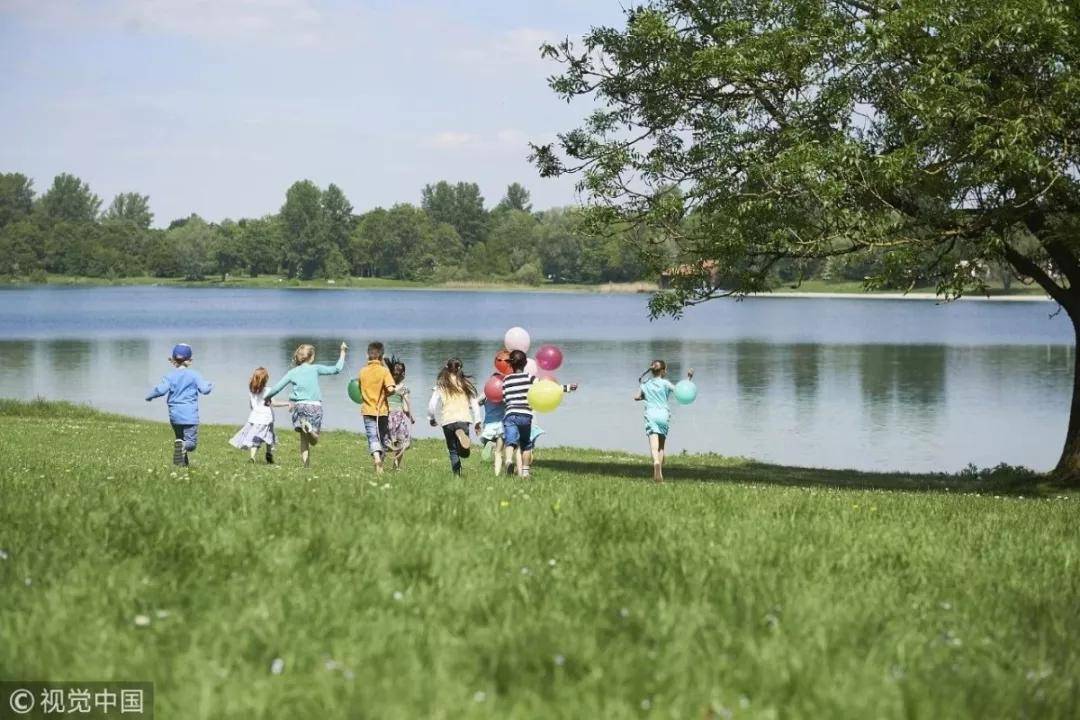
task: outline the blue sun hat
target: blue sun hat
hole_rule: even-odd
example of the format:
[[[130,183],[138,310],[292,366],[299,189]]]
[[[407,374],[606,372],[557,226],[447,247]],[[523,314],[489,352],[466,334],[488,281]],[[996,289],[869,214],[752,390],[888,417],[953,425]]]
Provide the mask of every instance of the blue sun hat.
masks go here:
[[[192,350],[191,346],[185,343],[179,343],[174,346],[172,350],[172,359],[178,361],[189,361],[192,357]]]

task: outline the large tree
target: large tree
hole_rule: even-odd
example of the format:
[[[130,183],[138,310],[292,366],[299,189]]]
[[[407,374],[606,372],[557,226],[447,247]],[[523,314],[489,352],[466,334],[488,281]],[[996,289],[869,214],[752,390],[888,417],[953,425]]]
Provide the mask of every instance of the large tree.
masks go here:
[[[34,195],[33,181],[20,173],[0,173],[0,228],[12,222],[18,221],[31,213]]]
[[[133,223],[137,228],[148,230],[154,218],[149,206],[149,196],[140,194],[136,192],[125,192],[117,195],[103,214],[103,220]]]
[[[422,191],[421,206],[436,223],[446,223],[453,226],[467,248],[484,240],[487,230],[488,213],[484,206],[484,199],[477,184],[461,182],[452,185],[444,180],[432,185],[426,185]]]
[[[1065,310],[1080,335],[1080,112],[1080,5],[1052,0],[907,0],[656,0],[627,11],[625,28],[595,28],[579,47],[568,41],[543,51],[566,66],[551,83],[562,97],[592,96],[601,105],[580,128],[561,135],[558,144],[534,147],[534,158],[544,176],[581,172],[580,187],[591,195],[593,219],[653,225],[692,269],[652,302],[653,313],[671,312],[719,296],[769,290],[770,270],[781,261],[879,251],[885,257],[869,284],[932,279],[946,298],[985,289],[983,266],[1006,262],[1021,278],[1039,285]],[[1056,472],[1067,482],[1080,485],[1080,358],[1078,354],[1069,426]],[[722,280],[720,289],[710,281],[714,267]]]
[[[330,247],[325,230],[325,215],[322,203],[322,192],[314,183],[308,180],[295,182],[288,190],[285,202],[280,211],[280,222],[284,245],[286,271],[290,278],[310,279],[320,272]]]
[[[507,187],[506,193],[496,207],[501,210],[515,210],[531,212],[532,208],[530,192],[521,184],[514,182]]]
[[[91,191],[89,186],[74,175],[63,173],[54,178],[53,184],[39,199],[39,206],[44,215],[50,220],[80,223],[90,223],[96,220],[102,203],[101,199]]]

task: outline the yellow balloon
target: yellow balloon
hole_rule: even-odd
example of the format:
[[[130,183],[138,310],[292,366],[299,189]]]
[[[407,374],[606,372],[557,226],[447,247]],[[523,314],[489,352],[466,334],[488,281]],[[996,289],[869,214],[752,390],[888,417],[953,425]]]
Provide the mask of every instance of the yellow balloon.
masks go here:
[[[532,385],[527,395],[530,406],[537,412],[546,413],[554,411],[562,401],[563,393],[562,386],[550,380],[539,380]]]

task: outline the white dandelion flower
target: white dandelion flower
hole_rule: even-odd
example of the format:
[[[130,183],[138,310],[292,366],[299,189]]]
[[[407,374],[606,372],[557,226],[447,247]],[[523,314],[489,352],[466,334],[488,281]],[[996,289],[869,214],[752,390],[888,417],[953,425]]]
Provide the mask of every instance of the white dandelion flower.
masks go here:
[[[273,660],[270,666],[270,672],[274,675],[280,675],[284,672],[285,664],[283,659],[279,657]]]

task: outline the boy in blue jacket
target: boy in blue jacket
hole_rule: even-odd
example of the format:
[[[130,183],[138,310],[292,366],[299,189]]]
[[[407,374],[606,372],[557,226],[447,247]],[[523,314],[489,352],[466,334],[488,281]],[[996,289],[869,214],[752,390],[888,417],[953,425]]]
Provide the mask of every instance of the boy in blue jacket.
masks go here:
[[[197,445],[199,417],[198,412],[198,394],[209,394],[213,388],[213,384],[205,381],[199,373],[190,369],[192,358],[192,350],[189,345],[182,343],[174,346],[170,360],[175,369],[169,373],[151,390],[145,400],[150,401],[157,397],[166,396],[169,412],[169,418],[175,436],[173,455],[173,464],[184,466],[189,464],[188,453],[194,451]]]

